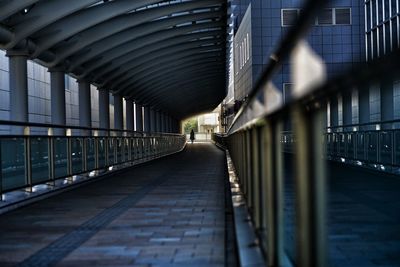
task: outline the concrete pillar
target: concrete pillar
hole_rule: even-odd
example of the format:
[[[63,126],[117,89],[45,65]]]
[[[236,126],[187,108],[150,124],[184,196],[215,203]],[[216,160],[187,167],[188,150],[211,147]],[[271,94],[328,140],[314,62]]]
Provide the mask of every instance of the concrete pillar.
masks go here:
[[[382,121],[386,121],[393,120],[394,118],[394,95],[393,80],[389,79],[384,81],[381,84],[381,119]],[[384,129],[388,129],[392,128],[390,124],[383,124],[382,127]]]
[[[172,120],[170,116],[169,115],[167,119],[168,127],[168,132],[170,133],[174,132],[172,130]]]
[[[57,68],[53,69],[49,69],[50,75],[51,99],[51,118],[52,124],[62,125],[66,125],[66,112],[65,89],[65,73],[62,69]],[[65,129],[55,128],[53,133],[56,135],[65,135]]]
[[[110,127],[110,120],[109,101],[109,91],[103,88],[97,90],[99,91],[99,122],[100,128],[109,129]]]
[[[9,66],[10,100],[10,121],[29,122],[28,109],[28,87],[27,68],[27,64],[28,54],[23,52],[11,51],[7,51],[7,55],[9,58]],[[16,134],[24,134],[24,127],[13,127],[11,133]]]
[[[92,127],[91,108],[91,90],[90,83],[86,81],[78,81],[79,99],[79,125],[82,127]]]
[[[129,99],[127,99],[125,100],[126,106],[126,130],[131,131],[135,130],[134,129],[134,109],[133,100]]]
[[[157,111],[155,112],[156,116],[156,132],[162,132],[161,125],[161,112],[159,111]]]
[[[114,99],[114,129],[123,130],[123,100],[122,96],[118,95],[113,95]]]
[[[338,107],[338,100],[337,96],[333,96],[335,97],[330,98],[330,126],[333,127],[338,126],[339,122],[338,117],[339,119],[338,112],[339,112]],[[333,129],[334,131],[337,129]]]
[[[156,119],[155,110],[152,108],[150,108],[150,130],[151,132],[155,132],[156,130]]]
[[[347,91],[342,94],[343,112],[343,125],[348,125],[352,124],[352,91]],[[351,129],[350,127],[349,129]]]
[[[144,128],[143,123],[143,112],[142,105],[136,102],[136,131],[141,132],[142,132]]]
[[[166,131],[166,117],[164,113],[161,113],[161,132],[165,133]]]
[[[150,132],[151,130],[151,110],[149,106],[144,106],[144,132]]]
[[[359,110],[359,123],[361,124],[370,122],[370,105],[369,92],[369,88],[361,88],[358,93],[359,105],[358,104]],[[367,129],[369,127],[363,127],[363,129]]]

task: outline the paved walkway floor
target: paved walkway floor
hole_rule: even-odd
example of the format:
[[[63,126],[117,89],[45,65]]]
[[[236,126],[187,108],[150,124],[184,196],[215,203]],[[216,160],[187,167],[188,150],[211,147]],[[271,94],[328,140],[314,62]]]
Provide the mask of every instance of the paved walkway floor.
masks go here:
[[[211,144],[188,145],[184,152],[137,167],[121,174],[112,176],[69,192],[63,193],[10,213],[0,216],[0,266],[170,266],[224,266],[224,256],[225,244],[224,159],[224,153]]]

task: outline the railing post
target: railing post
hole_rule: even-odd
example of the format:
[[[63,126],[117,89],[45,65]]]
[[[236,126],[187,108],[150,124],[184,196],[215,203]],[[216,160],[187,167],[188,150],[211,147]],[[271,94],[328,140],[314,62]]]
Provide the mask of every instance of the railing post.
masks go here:
[[[31,141],[29,136],[26,136],[25,139],[25,165],[26,183],[29,187],[28,191],[31,192],[32,192],[32,185],[33,187],[32,178],[32,173],[31,154]]]
[[[52,184],[54,187],[55,183],[55,161],[54,144],[54,138],[50,136],[49,138],[48,136],[49,148],[48,146],[49,164],[49,177],[52,181]]]
[[[68,172],[68,176],[72,176],[73,171],[72,170],[72,163],[73,165],[72,158],[72,137],[67,137],[67,164]]]
[[[326,174],[325,161],[322,156],[324,152],[322,138],[322,132],[323,112],[319,109],[311,111],[301,106],[296,106],[293,111],[294,122],[295,126],[295,133],[297,138],[296,147],[296,167],[295,171],[296,175],[297,199],[297,211],[298,217],[297,234],[298,238],[297,251],[299,259],[298,263],[300,267],[320,267],[327,266],[326,213]]]
[[[3,201],[3,176],[2,159],[2,154],[1,156],[2,148],[2,142],[0,139],[0,201]]]
[[[274,122],[268,122],[264,127],[264,133],[262,141],[262,147],[265,152],[264,159],[265,162],[263,171],[264,171],[265,186],[263,186],[266,191],[264,195],[263,202],[266,206],[265,208],[266,216],[263,217],[267,228],[267,241],[266,248],[268,252],[268,266],[283,266],[283,230],[284,226],[283,217],[283,157],[282,145],[280,142],[280,136],[283,129],[282,123],[273,121]]]
[[[95,152],[95,169],[99,169],[99,138],[97,137],[94,138]]]

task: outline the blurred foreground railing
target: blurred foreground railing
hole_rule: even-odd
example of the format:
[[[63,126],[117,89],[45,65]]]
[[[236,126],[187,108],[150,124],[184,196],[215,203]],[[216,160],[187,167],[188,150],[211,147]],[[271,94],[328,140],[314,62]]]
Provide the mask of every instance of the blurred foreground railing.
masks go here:
[[[295,26],[289,29],[258,81],[248,97],[248,101],[244,104],[236,116],[226,135],[214,135],[212,140],[228,150],[233,162],[258,238],[258,243],[264,252],[268,266],[286,266],[290,265],[303,267],[322,266],[329,266],[328,251],[326,188],[326,151],[336,156],[346,153],[346,157],[362,157],[369,162],[389,162],[393,165],[397,164],[397,130],[387,130],[358,132],[329,132],[326,136],[326,116],[327,104],[332,97],[355,88],[359,90],[369,90],[370,83],[386,78],[400,70],[400,54],[398,50],[387,56],[367,64],[363,64],[327,81],[324,75],[322,60],[318,59],[303,42],[305,35],[324,3],[330,1],[307,1]],[[283,104],[272,84],[273,76],[289,58],[293,66],[292,73],[295,90],[291,100]],[[285,195],[287,171],[284,165],[292,165],[293,194],[289,197]],[[284,218],[289,212],[284,206],[291,201],[292,195],[294,200],[293,206],[294,210],[293,227]],[[285,145],[284,139],[290,140],[290,162],[285,159],[284,151],[289,145]],[[294,237],[287,238],[285,226],[294,233]],[[291,133],[284,132],[289,128]]]
[[[183,135],[164,133],[149,133],[118,130],[111,130],[96,128],[72,127],[33,123],[25,123],[0,121],[2,128],[7,128],[11,132],[19,128],[24,128],[25,134],[17,135],[0,135],[0,155],[1,159],[0,186],[0,196],[7,192],[22,189],[30,191],[35,185],[44,184],[52,185],[56,180],[85,174],[92,176],[96,173],[103,173],[113,168],[121,168],[128,167],[138,162],[146,161],[164,156],[182,150],[185,144],[185,139]],[[48,133],[58,133],[61,135],[46,135],[42,134],[30,135],[29,132]]]

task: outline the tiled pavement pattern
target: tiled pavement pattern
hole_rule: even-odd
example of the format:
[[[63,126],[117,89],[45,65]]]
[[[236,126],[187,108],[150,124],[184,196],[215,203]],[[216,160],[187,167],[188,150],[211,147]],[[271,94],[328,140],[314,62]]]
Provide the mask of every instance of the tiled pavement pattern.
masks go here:
[[[72,191],[61,194],[10,213],[0,216],[0,266],[118,266],[224,266],[225,219],[224,214],[224,153],[210,144],[194,144],[187,147],[184,152],[141,166]]]
[[[400,176],[387,175],[336,163],[329,163],[328,198],[329,211],[328,215],[329,249],[330,267],[400,267]],[[294,242],[294,232],[295,215],[293,211],[295,192],[292,182],[287,181],[285,195],[286,199],[285,208],[286,218],[285,229],[286,241]],[[294,245],[285,243],[285,250],[290,253],[291,259],[295,258]],[[293,177],[289,162],[286,172],[289,181]]]

